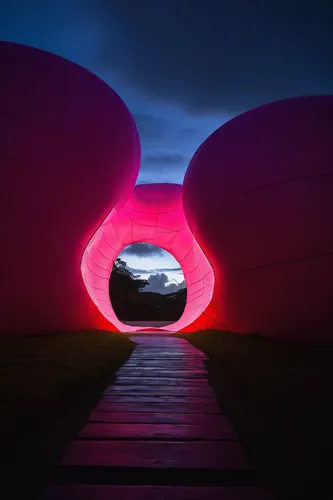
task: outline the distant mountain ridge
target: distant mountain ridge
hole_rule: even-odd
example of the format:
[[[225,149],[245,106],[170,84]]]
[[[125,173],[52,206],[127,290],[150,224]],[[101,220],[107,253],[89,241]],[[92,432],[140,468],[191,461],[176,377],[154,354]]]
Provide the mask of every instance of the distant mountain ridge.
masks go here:
[[[155,292],[141,292],[134,298],[130,297],[123,300],[113,301],[113,306],[116,314],[119,319],[124,322],[129,321],[177,321],[181,316],[184,310],[186,302],[187,291],[186,288],[173,293],[167,294],[163,294]]]
[[[186,303],[187,292],[186,288],[182,288],[178,291],[166,294],[155,292],[143,291],[149,284],[149,282],[132,273],[126,262],[119,258],[117,258],[113,268],[109,284],[110,299],[115,313],[118,319],[125,323],[131,321],[141,321],[145,322],[150,321],[174,322],[178,320],[183,313]]]

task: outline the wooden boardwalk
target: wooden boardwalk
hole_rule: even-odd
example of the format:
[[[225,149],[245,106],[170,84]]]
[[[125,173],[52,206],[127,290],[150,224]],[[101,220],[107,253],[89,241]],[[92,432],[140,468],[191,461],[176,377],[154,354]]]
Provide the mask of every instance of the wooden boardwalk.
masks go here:
[[[128,361],[118,372],[116,382],[108,388],[77,438],[72,442],[57,469],[54,485],[48,488],[44,500],[104,500],[108,499],[127,500],[204,500],[271,500],[272,496],[258,485],[257,475],[248,462],[236,434],[218,406],[213,390],[208,383],[203,354],[184,339],[152,334],[132,337],[139,344]]]

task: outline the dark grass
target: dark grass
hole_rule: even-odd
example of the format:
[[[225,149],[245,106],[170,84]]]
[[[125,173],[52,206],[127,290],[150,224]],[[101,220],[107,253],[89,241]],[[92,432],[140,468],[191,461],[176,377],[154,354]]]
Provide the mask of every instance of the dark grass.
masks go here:
[[[324,346],[281,341],[261,337],[260,335],[238,335],[225,332],[203,331],[183,336],[195,346],[205,352],[209,358],[207,365],[210,381],[217,393],[221,406],[234,425],[249,457],[252,462],[262,474],[263,479],[271,485],[281,498],[295,499],[316,498],[320,499],[333,498],[333,477],[332,473],[333,435],[332,431],[333,421],[333,346]]]
[[[43,485],[50,479],[53,469],[71,440],[83,425],[90,411],[96,404],[106,386],[113,380],[115,372],[129,357],[136,344],[125,335],[110,332],[81,332],[20,338],[0,339],[0,484],[8,483],[13,497],[18,493],[16,489],[22,488],[25,498],[34,498]]]

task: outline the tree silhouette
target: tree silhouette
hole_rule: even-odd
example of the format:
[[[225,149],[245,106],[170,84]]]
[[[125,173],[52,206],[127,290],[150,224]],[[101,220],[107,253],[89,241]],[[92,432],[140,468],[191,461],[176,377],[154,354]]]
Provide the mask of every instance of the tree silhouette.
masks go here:
[[[120,258],[117,258],[114,264],[111,276],[110,283],[110,293],[112,293],[112,288],[116,289],[116,292],[125,296],[130,296],[135,295],[141,291],[145,286],[149,285],[149,281],[140,278],[139,276],[132,273],[128,267],[126,262]]]
[[[154,292],[139,293],[149,284],[149,280],[141,279],[139,275],[134,275],[128,267],[126,262],[120,258],[116,258],[109,283],[109,290],[111,302],[114,310],[118,318],[122,321],[140,320],[145,321],[166,321],[176,321],[181,315],[184,309],[186,301],[186,289],[179,290],[178,292],[165,295]]]

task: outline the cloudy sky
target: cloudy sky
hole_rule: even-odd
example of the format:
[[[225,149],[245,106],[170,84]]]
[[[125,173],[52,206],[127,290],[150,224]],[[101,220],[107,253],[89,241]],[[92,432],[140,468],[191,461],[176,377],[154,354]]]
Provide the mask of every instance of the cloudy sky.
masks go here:
[[[185,286],[183,273],[176,259],[168,252],[156,246],[141,242],[130,245],[121,252],[120,258],[127,262],[129,267],[133,273],[149,281],[149,286],[145,287],[143,291],[153,291],[165,294],[168,293],[173,293]]]
[[[303,0],[32,0],[3,0],[0,4],[0,38],[32,45],[64,56],[88,68],[109,83],[125,101],[134,115],[140,134],[143,156],[139,182],[173,181],[181,182],[189,160],[197,148],[207,136],[228,119],[247,109],[275,99],[304,94],[333,93],[333,61],[331,48],[333,44],[333,2],[326,0],[307,2]]]
[[[32,0],[2,0],[0,7],[0,39],[23,43],[44,49],[66,57],[82,65],[98,75],[117,91],[131,110],[139,130],[142,146],[142,164],[138,182],[181,182],[190,159],[203,140],[219,126],[232,117],[255,106],[280,98],[309,94],[333,93],[333,2],[328,0],[309,2],[302,0]]]

